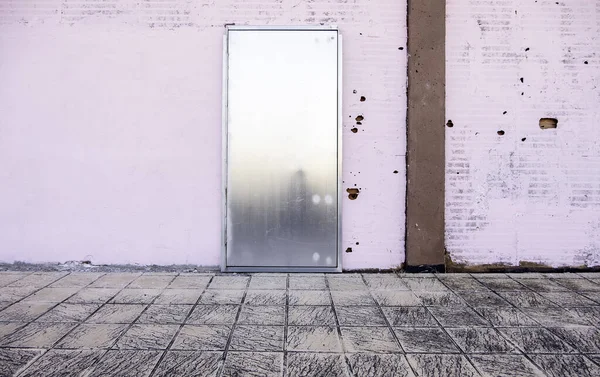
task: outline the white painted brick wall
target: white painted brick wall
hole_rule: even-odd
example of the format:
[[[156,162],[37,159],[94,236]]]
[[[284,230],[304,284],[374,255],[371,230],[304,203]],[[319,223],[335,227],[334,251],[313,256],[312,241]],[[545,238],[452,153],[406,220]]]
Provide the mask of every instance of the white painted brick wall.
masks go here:
[[[406,0],[314,1],[286,0],[251,1],[247,0],[0,0],[0,162],[0,262],[23,261],[34,262],[90,259],[97,263],[180,264],[218,265],[220,254],[221,43],[225,23],[264,25],[312,25],[322,23],[338,25],[344,38],[344,161],[344,188],[358,187],[362,190],[357,200],[345,200],[343,211],[343,249],[351,247],[353,252],[344,255],[344,268],[394,268],[404,261],[406,65],[406,27]],[[366,117],[357,133],[350,132],[359,113]]]
[[[600,0],[523,0],[448,0],[447,5],[447,36],[446,55],[447,79],[446,112],[455,127],[446,129],[446,237],[447,251],[454,262],[471,264],[535,262],[553,266],[600,266]],[[558,128],[542,130],[537,124],[542,117],[558,118]],[[506,131],[503,137],[497,134],[498,130]]]

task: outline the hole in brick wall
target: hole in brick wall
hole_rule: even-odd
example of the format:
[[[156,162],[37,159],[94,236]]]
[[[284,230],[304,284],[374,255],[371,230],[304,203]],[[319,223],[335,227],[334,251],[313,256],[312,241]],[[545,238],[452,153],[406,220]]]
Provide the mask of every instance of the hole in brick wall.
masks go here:
[[[364,116],[363,115],[359,115],[354,119],[358,122],[360,122],[364,120]]]
[[[584,65],[585,63],[587,66],[588,62],[589,61],[584,61]]]
[[[359,189],[353,188],[349,188],[346,190],[349,195],[348,196],[350,200],[356,200],[359,194]]]
[[[524,79],[522,76],[520,79],[521,83],[524,83]]]
[[[356,242],[356,245],[359,245],[359,242]]]
[[[501,136],[505,135],[505,131],[501,130],[500,130],[496,133],[500,136]]]
[[[447,125],[446,123],[447,127],[451,127],[450,128],[454,126],[453,122],[451,121],[453,120],[448,120]]]
[[[366,97],[365,96],[361,96],[360,99],[361,103],[362,102],[366,101]]]
[[[394,170],[393,172],[394,174],[398,174],[398,170]]]
[[[358,129],[355,127],[351,129],[351,132],[356,133],[358,132]]]
[[[353,94],[356,94],[357,92],[357,90],[353,90]]]
[[[557,126],[558,120],[555,118],[541,118],[539,122],[539,127],[542,129],[553,129],[557,128]]]
[[[522,138],[521,140],[522,142],[526,141],[526,138]]]
[[[348,247],[346,250],[346,253],[351,253],[352,252],[352,248]]]
[[[525,51],[529,51],[531,49],[529,47],[525,49]]]
[[[358,121],[360,122],[356,122],[357,125],[362,125],[362,122]]]
[[[404,47],[400,47],[397,49],[401,50],[404,50]]]
[[[507,111],[505,111],[504,110],[503,115],[507,114]]]

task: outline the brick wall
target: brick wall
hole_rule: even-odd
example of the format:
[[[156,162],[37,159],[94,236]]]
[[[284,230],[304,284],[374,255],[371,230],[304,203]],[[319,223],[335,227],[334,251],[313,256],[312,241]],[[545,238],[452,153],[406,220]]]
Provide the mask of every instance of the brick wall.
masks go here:
[[[313,25],[321,23],[338,25],[344,38],[344,125],[344,188],[360,188],[358,199],[343,201],[343,243],[345,268],[391,268],[404,261],[405,127],[406,101],[406,1],[389,0],[323,1],[284,0],[280,1],[109,0],[0,0],[0,159],[4,168],[0,171],[0,261],[42,262],[91,259],[95,263],[181,264],[218,265],[220,256],[220,170],[222,37],[225,23],[261,25]],[[355,123],[358,115],[365,117],[360,126]]]
[[[454,262],[472,264],[534,262],[554,266],[600,266],[600,0],[545,1],[493,0],[449,0],[447,7],[447,79],[446,112],[454,127],[446,127],[446,238],[447,252]],[[557,129],[540,129],[540,118],[557,118]]]

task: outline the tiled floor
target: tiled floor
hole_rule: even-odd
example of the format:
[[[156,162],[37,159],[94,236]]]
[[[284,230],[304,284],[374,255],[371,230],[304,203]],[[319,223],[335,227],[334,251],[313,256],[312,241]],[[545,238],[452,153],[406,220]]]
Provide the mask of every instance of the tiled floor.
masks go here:
[[[304,376],[309,377],[364,376],[481,376],[496,377],[503,376],[600,377],[600,273],[576,274],[424,274],[408,275],[386,274],[254,274],[250,275],[131,273],[0,272],[0,376],[117,376],[121,377],[166,376]]]

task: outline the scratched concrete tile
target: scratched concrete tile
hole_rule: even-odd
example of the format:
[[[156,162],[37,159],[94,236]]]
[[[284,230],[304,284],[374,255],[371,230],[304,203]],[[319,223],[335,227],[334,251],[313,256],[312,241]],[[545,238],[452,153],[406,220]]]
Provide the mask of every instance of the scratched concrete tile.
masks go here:
[[[523,355],[479,355],[475,354],[469,356],[474,365],[481,373],[483,377],[545,377],[544,373],[532,363]]]
[[[365,280],[369,289],[373,291],[389,290],[396,291],[408,291],[409,289],[403,280],[394,275],[381,275],[377,274],[373,276],[365,276]]]
[[[444,327],[469,327],[490,326],[490,323],[484,319],[475,311],[467,307],[429,307],[429,310],[440,323]]]
[[[224,377],[236,377],[240,376],[257,377],[283,377],[283,352],[276,353],[272,352],[228,352],[222,375]]]
[[[82,322],[101,306],[98,304],[76,304],[62,303],[52,309],[37,319],[36,322]]]
[[[334,327],[314,326],[288,326],[287,343],[287,351],[304,351],[327,352],[341,352],[341,348],[338,336],[337,331]]]
[[[563,308],[557,308],[552,307],[548,308],[522,308],[522,312],[539,323],[543,326],[550,327],[555,327],[577,325],[587,325],[589,324],[585,317],[580,316],[576,313]]]
[[[250,276],[215,276],[212,280],[207,289],[235,290],[245,290],[247,287],[250,280]]]
[[[158,366],[154,375],[156,377],[188,376],[217,377],[222,365],[223,352],[208,352],[186,351],[168,351],[163,359]]]
[[[335,326],[336,324],[335,317],[332,308],[329,306],[290,306],[288,309],[288,325],[313,325],[315,326],[320,325]]]
[[[68,288],[75,287],[82,288],[90,284],[105,274],[103,273],[86,273],[72,273],[51,284],[49,287],[58,288]]]
[[[3,336],[9,335],[15,332],[26,325],[27,325],[27,323],[19,322],[0,322],[0,338],[5,337]]]
[[[97,363],[104,354],[105,350],[63,350],[51,349],[46,353],[31,364],[19,377],[61,377],[86,376],[86,372],[96,363]]]
[[[53,283],[54,282],[67,275],[69,273],[63,272],[44,272],[40,273],[34,273],[26,276],[8,285],[8,287],[22,287],[41,288]]]
[[[403,281],[413,292],[448,292],[449,288],[444,285],[441,281],[436,278],[404,278]]]
[[[531,291],[526,292],[500,292],[499,294],[505,299],[515,306],[518,307],[557,307],[557,305],[553,303],[539,294]]]
[[[27,297],[22,302],[41,302],[58,303],[63,301],[71,296],[77,292],[80,288],[44,288]]]
[[[578,292],[578,293],[593,301],[598,305],[600,305],[600,292],[588,292],[582,291],[584,292]]]
[[[556,272],[552,273],[543,273],[543,277],[552,279],[556,280],[565,279],[571,280],[569,279],[580,279],[583,277],[576,273],[564,272]]]
[[[120,291],[120,288],[86,288],[88,287],[82,289],[74,295],[69,298],[66,302],[73,303],[98,303],[102,304],[107,302]]]
[[[339,323],[343,326],[387,326],[386,320],[378,307],[370,306],[358,306],[354,307],[344,306],[342,307],[337,307],[336,312]]]
[[[466,302],[454,293],[450,292],[416,292],[417,297],[419,298],[424,306],[466,306]]]
[[[295,274],[289,276],[289,280],[288,282],[290,290],[325,290],[327,289],[324,276],[299,276]]]
[[[39,288],[30,287],[24,286],[26,287],[4,287],[0,288],[0,298],[4,301],[13,302],[21,300],[35,292]]]
[[[459,353],[460,351],[452,340],[441,328],[437,327],[438,328],[395,328],[394,331],[403,349],[408,353]]]
[[[391,325],[401,327],[405,326],[412,327],[433,327],[438,326],[438,322],[436,320],[426,308],[417,306],[413,307],[382,307],[382,310]]]
[[[232,305],[240,304],[244,295],[245,291],[241,290],[220,290],[214,289],[205,291],[200,299],[199,304],[216,304],[221,305],[234,304]]]
[[[86,322],[91,323],[130,323],[136,320],[136,319],[148,305],[142,304],[105,304],[89,318]]]
[[[362,377],[366,376],[373,377],[415,377],[404,355],[394,354],[355,353],[347,355],[351,371],[351,375],[355,377]]]
[[[193,289],[165,289],[158,297],[154,302],[156,304],[196,304],[202,292],[201,290]]]
[[[372,291],[373,296],[379,305],[384,306],[421,306],[421,301],[413,292],[407,291]]]
[[[514,347],[507,342],[494,328],[450,328],[446,330],[462,350],[466,353],[510,353],[515,352]]]
[[[60,341],[56,348],[69,349],[76,349],[80,348],[84,349],[91,348],[109,348],[114,344],[118,337],[126,331],[129,325],[107,324],[81,324],[66,337]]]
[[[543,297],[558,305],[562,307],[584,307],[597,306],[597,303],[589,299],[584,296],[580,295],[575,292],[549,292],[545,293],[540,293]]]
[[[576,352],[574,349],[548,330],[543,328],[531,328],[522,327],[518,328],[500,328],[499,330],[506,338],[510,340],[525,353],[572,353]]]
[[[402,352],[390,329],[386,327],[341,327],[342,339],[347,352]]]
[[[199,305],[195,306],[187,321],[190,324],[224,324],[233,325],[239,310],[239,305]]]
[[[585,307],[581,308],[570,308],[566,310],[571,313],[571,315],[575,316],[583,321],[587,321],[586,324],[590,324],[597,327],[600,327],[600,307]]]
[[[110,302],[118,304],[149,304],[161,293],[161,289],[131,289],[127,288],[120,291]]]
[[[230,350],[241,351],[265,351],[282,352],[283,350],[284,338],[284,326],[258,326],[240,325],[235,328],[233,334],[230,346]]]
[[[15,282],[20,279],[28,275],[26,274],[11,274],[4,272],[0,274],[0,287],[3,287],[10,284]]]
[[[529,291],[529,289],[523,285],[516,281],[507,277],[485,277],[475,276],[475,278],[488,288],[496,292]]]
[[[551,328],[549,330],[568,343],[573,346],[582,353],[600,353],[600,330],[591,326],[570,326],[568,327]]]
[[[173,350],[189,350],[224,351],[231,331],[231,327],[222,325],[184,325],[175,340],[171,348]]]
[[[538,365],[545,372],[548,377],[600,377],[600,367],[596,365],[581,355],[530,355],[531,360]]]
[[[454,274],[449,274],[445,275],[440,275],[439,280],[448,287],[453,290],[458,291],[468,291],[489,292],[489,289],[477,280],[471,276],[467,275],[454,276]]]
[[[246,296],[244,303],[247,305],[286,305],[286,290],[248,290]]]
[[[539,326],[539,324],[520,310],[512,307],[479,307],[474,309],[479,313],[494,326],[512,327],[527,326]]]
[[[0,312],[0,321],[9,322],[19,322],[32,321],[46,312],[56,305],[55,303],[20,302],[6,308]]]
[[[30,324],[7,336],[3,337],[0,341],[1,346],[13,347],[36,348],[49,348],[75,327],[77,325],[73,323],[30,323]]]
[[[131,282],[127,287],[129,289],[163,289],[167,287],[174,279],[176,275],[153,275],[145,274],[140,276]]]
[[[331,299],[329,291],[321,290],[297,290],[293,291],[288,291],[288,301],[289,305],[331,305]]]
[[[533,279],[529,278],[514,278],[514,280],[534,291],[538,292],[558,292],[569,291],[566,287],[562,286],[551,280],[546,278]]]
[[[328,277],[328,283],[330,291],[365,291],[369,288],[367,286],[360,276],[355,277]]]
[[[0,301],[0,311],[13,304],[13,302],[7,301]]]
[[[133,351],[125,350],[109,350],[93,368],[89,377],[106,377],[110,376],[129,377],[144,377],[149,376],[158,362],[163,351],[143,351],[137,350]]]
[[[123,288],[128,285],[137,278],[142,275],[139,273],[113,273],[102,276],[90,284],[87,288]]]
[[[193,307],[192,305],[158,305],[154,304],[149,306],[147,310],[141,314],[137,322],[140,323],[171,324],[179,324],[183,323]]]
[[[249,287],[250,290],[285,290],[287,285],[287,276],[252,276]]]
[[[343,356],[338,354],[305,353],[289,352],[287,358],[287,377],[306,377],[310,376],[337,377],[347,377],[349,376]]]
[[[18,371],[22,370],[29,363],[36,357],[40,355],[42,351],[36,350],[10,349],[0,349],[0,376],[16,376]]]
[[[238,321],[239,324],[269,325],[281,325],[285,324],[285,306],[247,306],[243,305]]]
[[[169,284],[168,288],[173,289],[195,289],[201,291],[207,287],[211,279],[211,276],[184,275],[179,275]]]
[[[179,328],[179,325],[168,325],[146,324],[137,324],[129,328],[125,334],[121,336],[113,348],[116,349],[135,349],[150,350],[154,349],[158,350],[162,349],[166,349],[168,345],[176,333]]]
[[[411,354],[406,356],[409,363],[414,369],[418,376],[437,377],[480,377],[480,375],[463,355],[435,354]]]
[[[487,291],[454,291],[458,295],[470,305],[473,307],[511,307],[511,305],[503,298],[497,294],[489,290]]]
[[[565,279],[567,278],[554,278],[553,280],[557,283],[571,290],[575,291],[596,292],[600,292],[600,281],[597,283],[593,281],[581,278]]]

